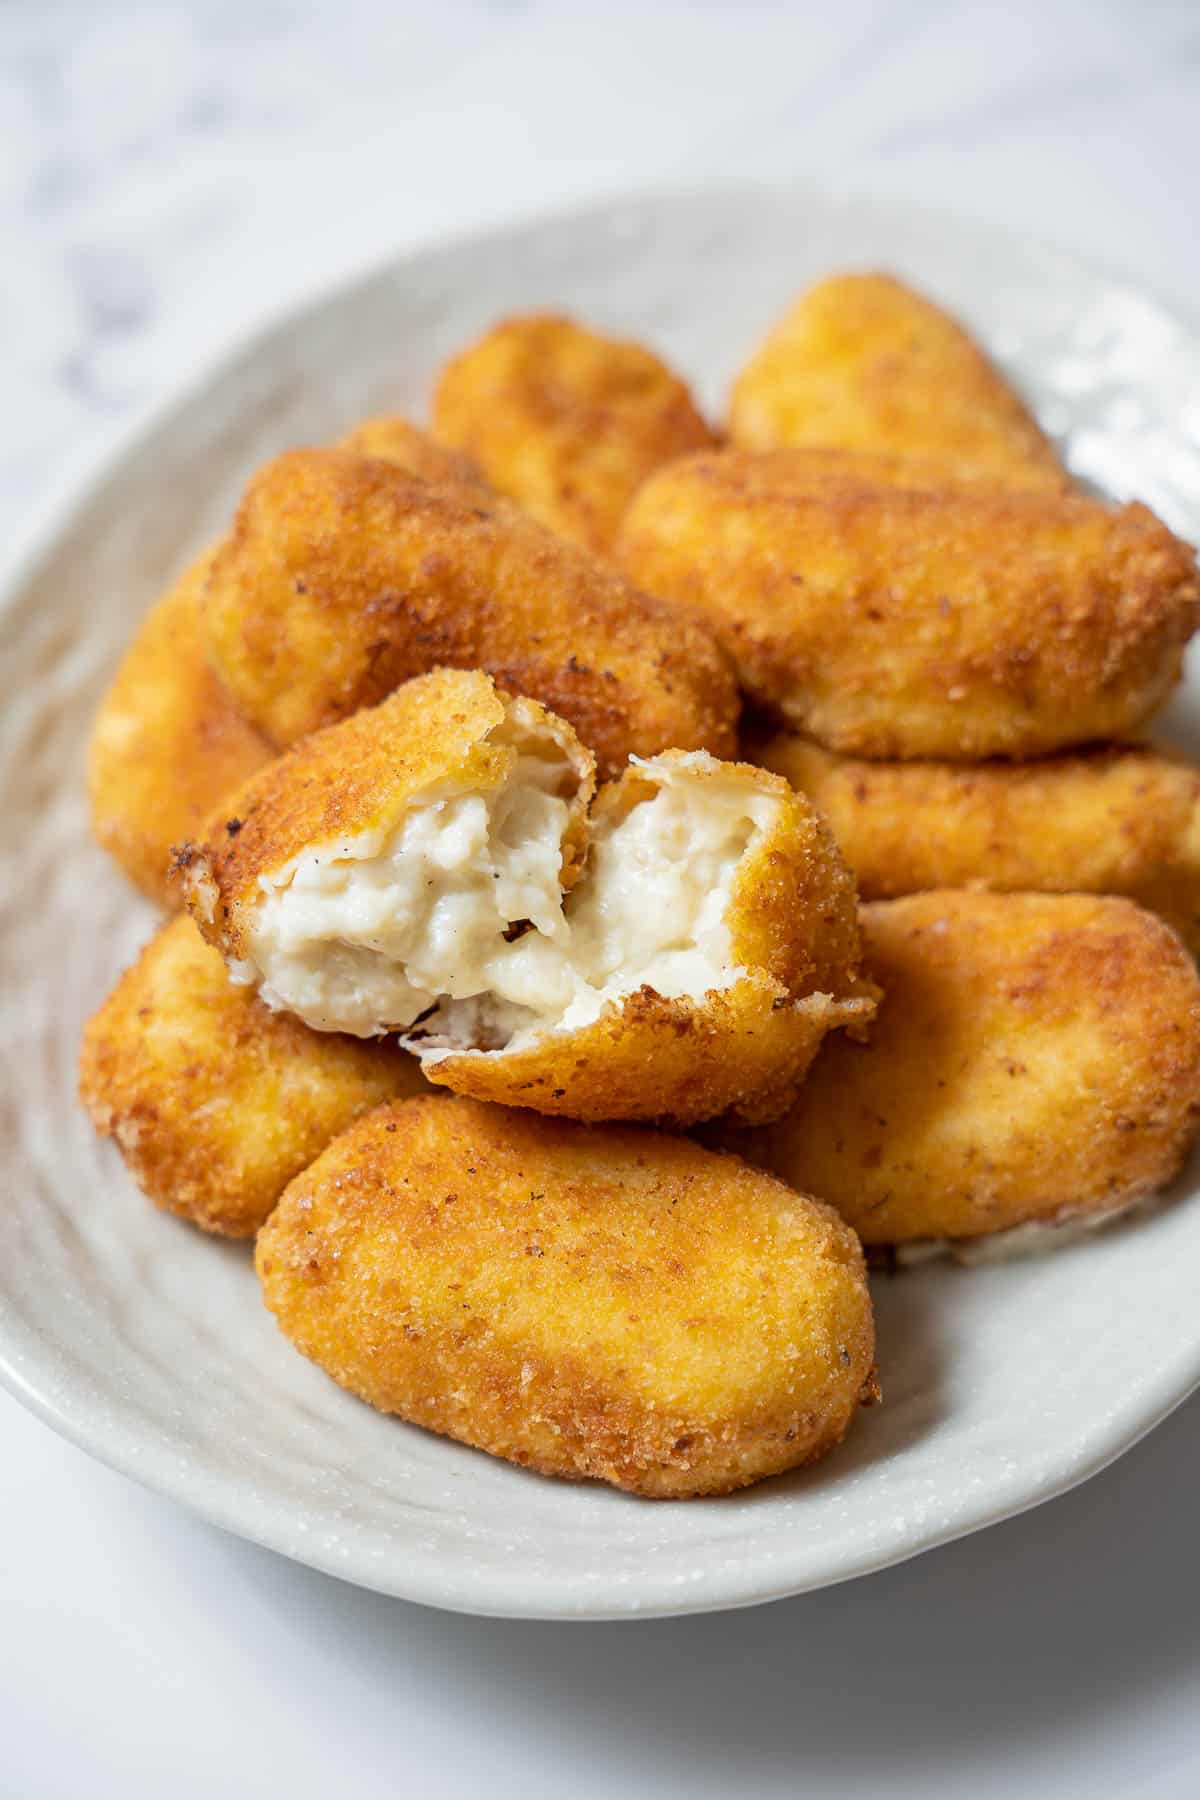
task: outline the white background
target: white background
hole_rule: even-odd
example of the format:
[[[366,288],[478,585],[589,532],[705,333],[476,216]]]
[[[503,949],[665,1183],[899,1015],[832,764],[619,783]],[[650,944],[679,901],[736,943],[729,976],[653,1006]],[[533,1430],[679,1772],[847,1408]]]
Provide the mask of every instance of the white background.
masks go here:
[[[8,536],[53,499],[65,464],[102,447],[134,414],[278,306],[407,245],[585,197],[711,174],[800,174],[952,206],[1090,254],[1199,316],[1200,7],[1189,0],[1010,0],[1009,4],[834,0],[834,4],[553,5],[550,0],[351,0],[321,8],[268,0],[198,0],[192,5],[10,3],[0,9],[0,526]],[[518,1625],[435,1614],[356,1591],[217,1533],[88,1461],[0,1398],[0,1794],[6,1800],[416,1796],[805,1795],[1193,1800],[1200,1791],[1200,1629],[1195,1532],[1200,1401],[1194,1401],[1106,1475],[1034,1514],[865,1582],[738,1615],[624,1625]]]

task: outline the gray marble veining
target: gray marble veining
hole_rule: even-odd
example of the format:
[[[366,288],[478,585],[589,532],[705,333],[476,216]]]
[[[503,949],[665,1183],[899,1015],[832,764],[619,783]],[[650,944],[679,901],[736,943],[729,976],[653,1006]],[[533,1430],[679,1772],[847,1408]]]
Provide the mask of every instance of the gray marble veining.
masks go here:
[[[283,303],[409,243],[551,204],[690,175],[817,171],[832,182],[897,189],[998,217],[1135,270],[1183,300],[1200,280],[1200,247],[1182,225],[1200,79],[1200,24],[1189,0],[1044,5],[852,0],[831,10],[752,1],[733,10],[715,5],[555,7],[550,0],[452,0],[436,7],[365,0],[318,8],[284,0],[193,0],[193,4],[61,0],[0,13],[0,306],[7,342],[0,454],[0,516],[16,519],[52,494],[58,471]]]

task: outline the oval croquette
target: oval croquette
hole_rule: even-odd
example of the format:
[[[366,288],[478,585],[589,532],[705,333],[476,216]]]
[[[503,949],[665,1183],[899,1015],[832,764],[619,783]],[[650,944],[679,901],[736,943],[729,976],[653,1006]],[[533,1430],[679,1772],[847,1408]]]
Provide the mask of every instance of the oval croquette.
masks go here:
[[[1111,508],[1080,496],[997,491],[967,484],[935,492],[822,473],[808,483],[775,473],[775,458],[726,451],[683,459],[652,476],[636,497],[623,528],[619,555],[632,580],[706,615],[732,655],[744,688],[769,714],[839,752],[877,759],[1027,757],[1121,735],[1135,728],[1167,698],[1179,675],[1183,648],[1195,627],[1200,596],[1195,557],[1145,506]]]
[[[382,699],[403,681],[439,666],[485,669],[508,690],[538,699],[571,722],[607,774],[619,772],[631,753],[652,754],[669,747],[733,751],[739,702],[732,673],[708,625],[678,608],[635,591],[617,572],[541,527],[513,503],[456,485],[429,483],[382,461],[341,451],[308,450],[279,457],[254,476],[210,574],[203,616],[209,653],[241,711],[279,747]]]
[[[289,1188],[258,1240],[256,1260],[266,1302],[289,1340],[344,1387],[380,1409],[550,1476],[603,1479],[634,1493],[664,1498],[725,1492],[825,1455],[841,1441],[860,1403],[874,1397],[872,1314],[859,1242],[833,1212],[732,1158],[647,1130],[584,1127],[458,1099],[409,1101],[377,1109],[340,1137]]]
[[[1115,745],[1018,764],[996,761],[972,765],[928,762],[886,763],[838,756],[786,731],[746,747],[749,758],[783,775],[821,810],[856,876],[863,900],[886,899],[937,888],[974,886],[992,891],[1091,892],[1125,895],[1166,919],[1194,952],[1200,949],[1200,769],[1181,755],[1144,744]]]
[[[831,1042],[820,1054],[792,1112],[767,1129],[727,1139],[743,1155],[835,1205],[867,1244],[974,1238],[1033,1222],[1052,1223],[1122,1210],[1166,1185],[1178,1171],[1200,1121],[1200,978],[1177,937],[1162,921],[1122,898],[1081,895],[1002,895],[943,891],[867,905],[862,912],[868,965],[886,994],[867,1043]]]

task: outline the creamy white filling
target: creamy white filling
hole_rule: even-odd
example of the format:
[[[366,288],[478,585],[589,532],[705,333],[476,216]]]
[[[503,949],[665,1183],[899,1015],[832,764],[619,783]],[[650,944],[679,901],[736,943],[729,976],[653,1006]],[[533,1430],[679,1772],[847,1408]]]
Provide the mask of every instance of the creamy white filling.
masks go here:
[[[431,791],[388,836],[371,832],[316,848],[260,882],[263,892],[250,935],[251,958],[267,1005],[296,1013],[312,1026],[367,1036],[408,1027],[443,996],[466,998],[487,990],[506,1000],[518,994],[541,1006],[569,1000],[553,958],[531,956],[524,937],[506,941],[505,931],[528,919],[546,950],[565,934],[560,885],[562,842],[570,811],[561,793],[566,764],[523,753],[509,782],[493,792]]]
[[[777,804],[771,797],[715,775],[712,760],[700,753],[677,762],[641,764],[657,790],[614,825],[597,824],[585,872],[564,903],[560,881],[562,839],[569,820],[565,762],[522,753],[508,784],[488,795],[454,788],[424,795],[392,833],[363,835],[319,846],[260,882],[264,893],[251,926],[249,974],[269,1006],[294,1012],[313,1027],[365,1036],[416,1027],[412,1045],[429,1061],[463,1049],[521,1048],[549,1030],[569,1031],[593,1021],[605,1007],[647,984],[665,997],[701,997],[738,979],[725,918],[736,870],[756,834],[769,826]]]

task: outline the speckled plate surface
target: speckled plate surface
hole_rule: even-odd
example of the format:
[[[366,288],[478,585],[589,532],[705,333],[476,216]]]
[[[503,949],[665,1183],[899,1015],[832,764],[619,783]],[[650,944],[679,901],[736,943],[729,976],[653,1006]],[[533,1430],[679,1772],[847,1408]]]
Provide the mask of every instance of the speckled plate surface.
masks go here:
[[[943,217],[795,188],[666,196],[589,211],[407,257],[282,321],[161,412],[62,513],[13,581],[0,618],[0,903],[4,907],[0,1047],[6,1190],[0,1214],[0,1376],[16,1395],[80,1446],[227,1528],[363,1585],[445,1607],[497,1614],[593,1618],[720,1608],[773,1598],[867,1572],[1031,1506],[1085,1478],[1133,1443],[1200,1383],[1200,1208],[1195,1169],[1161,1209],[1045,1258],[968,1270],[937,1263],[876,1284],[885,1406],[861,1416],[844,1451],[822,1466],[730,1498],[672,1505],[545,1481],[371,1413],[292,1352],[262,1309],[248,1255],[152,1211],[91,1132],[74,1099],[79,1026],[152,926],[151,914],[87,840],[80,764],[91,711],[135,623],[172,574],[221,526],[252,466],[288,444],[328,440],[371,410],[422,410],[430,376],[445,354],[506,308],[550,304],[653,341],[693,376],[714,408],[740,359],[798,286],[835,267],[892,266],[964,314],[1024,386],[1079,471],[1116,495],[1142,494],[1185,534],[1200,534],[1200,338],[1140,294],[1056,254]],[[1199,717],[1187,692],[1172,709],[1177,737]]]

